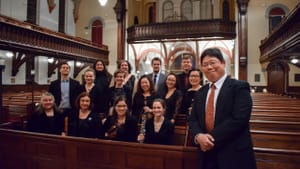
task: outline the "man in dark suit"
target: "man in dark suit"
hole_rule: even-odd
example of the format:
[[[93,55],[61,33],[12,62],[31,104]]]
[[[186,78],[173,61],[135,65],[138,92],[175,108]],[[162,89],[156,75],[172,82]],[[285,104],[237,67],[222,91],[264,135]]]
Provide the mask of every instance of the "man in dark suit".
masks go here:
[[[153,72],[148,75],[153,81],[153,82],[155,86],[155,91],[158,91],[158,88],[160,93],[160,91],[163,87],[165,83],[166,77],[166,75],[165,74],[161,72],[161,66],[162,62],[160,58],[156,57],[152,59],[151,64],[153,71]]]
[[[76,80],[73,79],[69,77],[70,71],[70,65],[66,62],[65,62],[60,65],[60,78],[50,83],[49,90],[50,94],[51,92],[55,98],[55,102],[57,106],[63,110],[65,115],[69,115],[68,114],[71,110],[75,108],[75,101],[80,91],[80,83]]]
[[[201,55],[202,70],[209,81],[209,84],[203,86],[195,96],[192,112],[189,123],[190,131],[195,143],[200,149],[199,153],[201,158],[201,169],[256,169],[256,165],[251,137],[249,127],[249,122],[252,109],[252,102],[249,85],[247,82],[232,79],[225,73],[225,61],[220,50],[217,48],[208,48]]]

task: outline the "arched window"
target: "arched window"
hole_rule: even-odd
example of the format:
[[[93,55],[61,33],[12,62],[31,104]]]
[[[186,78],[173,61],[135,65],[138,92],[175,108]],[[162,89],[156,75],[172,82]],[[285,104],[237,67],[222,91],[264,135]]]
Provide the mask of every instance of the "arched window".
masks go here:
[[[156,21],[156,3],[154,2],[155,3],[151,3],[149,4],[148,13],[148,22],[149,24],[157,22]]]
[[[281,21],[285,16],[285,14],[284,10],[278,7],[275,7],[274,9],[273,7],[269,13],[269,32],[271,32]]]
[[[181,9],[182,15],[185,19],[190,20],[194,19],[193,18],[193,8],[191,0],[183,0],[181,5]]]
[[[103,25],[101,21],[99,20],[95,20],[92,24],[92,41],[93,45],[100,46],[102,46],[103,32]]]
[[[169,1],[164,2],[163,5],[163,13],[162,11],[163,15],[163,21],[167,20],[168,17],[172,17],[173,15],[174,7],[173,2],[168,0]]]

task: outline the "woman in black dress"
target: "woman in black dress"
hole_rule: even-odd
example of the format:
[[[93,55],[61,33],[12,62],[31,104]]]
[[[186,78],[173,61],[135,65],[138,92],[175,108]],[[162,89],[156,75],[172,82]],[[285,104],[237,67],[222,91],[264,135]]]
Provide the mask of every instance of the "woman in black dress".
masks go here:
[[[153,118],[147,120],[145,127],[145,134],[139,134],[137,139],[140,143],[141,142],[152,144],[161,144],[168,145],[172,144],[174,132],[174,126],[170,121],[169,119],[164,116],[166,109],[166,105],[164,100],[162,99],[155,99],[153,102],[152,108],[153,112]]]
[[[61,135],[63,131],[64,127],[64,116],[61,110],[59,110],[55,104],[55,100],[53,95],[51,93],[47,92],[41,95],[40,103],[39,104],[35,112],[32,114],[28,120],[27,127],[28,131],[35,132]]]
[[[131,111],[132,99],[132,97],[130,89],[125,85],[124,84],[125,73],[121,70],[116,70],[114,74],[114,84],[113,86],[109,88],[109,95],[107,96],[109,99],[109,114],[105,117],[111,116],[112,114],[113,105],[118,97],[120,96],[124,96],[126,99],[127,107],[129,111]]]
[[[90,93],[84,92],[77,97],[76,101],[76,105],[75,105],[77,109],[75,112],[72,112],[68,120],[68,128],[67,135],[72,136],[90,138],[104,138],[104,131],[103,127],[99,114],[92,111],[92,103],[89,94]]]
[[[125,60],[122,60],[118,61],[118,63],[117,68],[122,71],[123,71],[125,76],[124,81],[124,85],[130,90],[131,96],[134,96],[136,89],[136,85],[137,81],[136,77],[132,74],[131,73],[132,68],[130,63],[128,62],[130,61]]]
[[[178,87],[178,82],[176,74],[172,73],[169,73],[166,78],[163,95],[163,99],[165,100],[166,104],[166,112],[165,117],[167,117],[171,122],[171,123],[175,124],[175,120],[178,113],[179,114],[181,109],[182,99],[182,93]]]
[[[136,142],[136,138],[138,133],[138,128],[137,121],[134,117],[129,114],[125,96],[121,96],[116,98],[113,108],[113,115],[108,117],[104,124],[105,133],[105,137],[108,139],[120,141],[132,142]]]
[[[81,92],[85,92],[89,93],[91,100],[92,103],[94,103],[93,108],[92,107],[94,113],[103,114],[108,111],[107,94],[104,93],[95,83],[95,72],[94,70],[89,68],[89,69],[86,70],[83,75],[84,77],[84,82],[80,87],[80,94]]]
[[[195,93],[201,88],[202,76],[202,74],[200,70],[198,69],[193,69],[189,71],[189,82],[191,85],[191,86],[187,91],[183,99],[182,106],[182,112],[184,113],[189,117],[191,110],[191,109],[193,102]]]
[[[109,95],[109,86],[112,80],[112,76],[111,73],[109,73],[103,60],[98,60],[94,63],[93,68],[95,71],[95,78],[94,82],[96,87],[99,89],[102,96],[106,96],[102,99],[104,99],[102,105],[104,105],[103,109],[101,110],[100,111],[101,116],[104,117],[108,112],[108,104],[109,100],[107,96]]]
[[[134,97],[133,102],[132,109],[132,113],[138,120],[139,118],[139,123],[141,120],[141,116],[143,113],[147,113],[147,116],[150,117],[152,116],[152,108],[151,110],[152,104],[154,99],[159,98],[160,98],[158,94],[154,92],[154,86],[153,82],[149,76],[145,75],[144,75],[139,79],[138,84],[137,91]]]

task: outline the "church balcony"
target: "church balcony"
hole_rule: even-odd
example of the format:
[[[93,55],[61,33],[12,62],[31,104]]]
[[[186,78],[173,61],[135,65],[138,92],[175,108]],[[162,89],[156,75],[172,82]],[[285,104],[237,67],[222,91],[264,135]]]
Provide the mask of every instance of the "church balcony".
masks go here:
[[[261,53],[260,60],[261,63],[268,62],[270,62],[277,59],[280,59],[288,61],[292,57],[300,57],[300,24],[299,20],[300,16],[300,2],[293,11],[286,17],[281,22],[267,37],[261,41],[260,50]],[[300,64],[296,65],[300,67]]]
[[[236,23],[232,21],[229,21],[221,19],[214,19],[212,20],[195,20],[191,21],[171,22],[160,23],[143,25],[135,25],[127,29],[128,35],[127,42],[130,43],[149,42],[176,41],[180,40],[181,41],[206,40],[223,40],[234,39],[236,36]]]
[[[108,63],[108,47],[104,45],[98,46],[93,45],[91,41],[85,40],[80,38],[67,35],[63,33],[57,32],[35,25],[29,23],[23,22],[1,15],[0,16],[0,49],[14,51],[36,55],[52,57],[61,59],[74,60],[86,62],[93,63],[98,59],[102,59],[106,63]]]

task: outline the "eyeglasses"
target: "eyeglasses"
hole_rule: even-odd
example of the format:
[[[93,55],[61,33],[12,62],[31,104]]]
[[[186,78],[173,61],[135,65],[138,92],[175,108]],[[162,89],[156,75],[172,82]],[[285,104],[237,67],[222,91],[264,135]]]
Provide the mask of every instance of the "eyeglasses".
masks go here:
[[[128,106],[126,105],[116,105],[116,107],[120,108],[124,108]]]
[[[219,61],[214,60],[212,61],[206,62],[201,65],[201,66],[205,68],[209,66],[214,67],[217,63],[218,65]]]
[[[195,78],[199,78],[201,76],[197,75],[191,75],[188,77]]]

